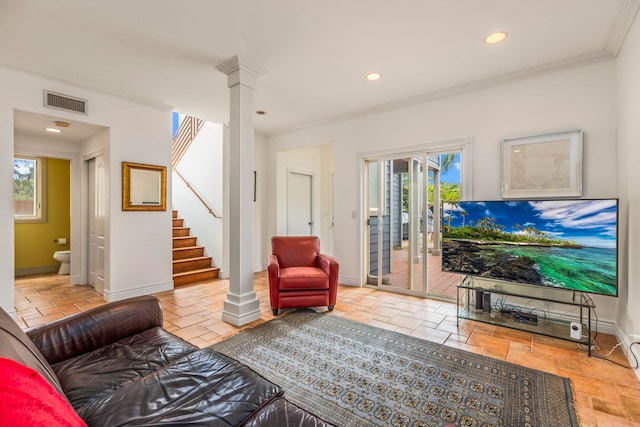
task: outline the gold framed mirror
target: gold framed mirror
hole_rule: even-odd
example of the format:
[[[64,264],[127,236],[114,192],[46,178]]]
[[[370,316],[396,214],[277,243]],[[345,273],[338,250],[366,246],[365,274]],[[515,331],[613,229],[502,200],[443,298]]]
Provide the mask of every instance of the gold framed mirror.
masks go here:
[[[127,162],[122,162],[122,211],[166,211],[166,176],[167,168],[163,166],[158,166]]]

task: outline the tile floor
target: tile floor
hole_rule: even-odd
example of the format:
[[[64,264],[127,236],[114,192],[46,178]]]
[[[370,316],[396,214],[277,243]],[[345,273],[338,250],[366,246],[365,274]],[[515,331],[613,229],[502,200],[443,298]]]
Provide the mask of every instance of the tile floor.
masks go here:
[[[332,314],[462,349],[567,377],[572,381],[576,410],[581,426],[640,426],[640,382],[633,371],[595,357],[588,357],[585,348],[579,348],[575,343],[465,320],[456,328],[456,311],[453,303],[387,293],[371,289],[339,286],[337,306]],[[262,319],[239,329],[220,320],[229,282],[221,280],[180,287],[174,290],[157,294],[163,303],[165,328],[202,348],[241,331],[273,318],[268,300],[267,275],[263,272],[255,275],[255,289],[261,305]],[[18,322],[25,329],[103,304],[103,298],[88,286],[70,286],[67,276],[43,275],[17,278],[15,284],[15,300]],[[601,333],[596,338],[597,352],[606,353],[617,344],[615,338]],[[609,357],[628,366],[627,360],[618,347]]]

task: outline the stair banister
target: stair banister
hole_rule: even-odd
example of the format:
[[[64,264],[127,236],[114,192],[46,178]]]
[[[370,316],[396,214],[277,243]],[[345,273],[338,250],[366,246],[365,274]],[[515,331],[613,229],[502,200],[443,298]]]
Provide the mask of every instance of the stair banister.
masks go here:
[[[200,195],[186,179],[178,170],[174,168],[173,170],[183,181],[186,185],[193,193],[202,204],[204,205],[208,212],[216,218],[221,219],[219,218],[223,218],[215,212]]]

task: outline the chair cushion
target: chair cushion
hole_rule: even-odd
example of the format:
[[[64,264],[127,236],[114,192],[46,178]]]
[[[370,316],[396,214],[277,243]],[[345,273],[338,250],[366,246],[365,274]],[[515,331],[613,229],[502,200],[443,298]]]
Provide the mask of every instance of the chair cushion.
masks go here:
[[[125,386],[79,409],[78,413],[90,426],[120,426],[124,425],[169,426],[238,426],[254,412],[284,393],[281,388],[265,379],[249,368],[209,348],[205,348],[188,354],[169,365]]]
[[[18,427],[44,426],[59,427],[75,427],[86,426],[64,397],[55,390],[53,386],[36,371],[13,360],[4,358],[0,358],[0,403],[0,425]]]
[[[290,267],[280,269],[279,288],[281,290],[319,289],[329,289],[329,278],[320,268],[314,267]]]
[[[92,352],[88,353],[54,364],[53,367],[67,397],[73,406],[77,410],[121,388],[166,366],[184,355],[198,348],[159,327],[157,327],[121,340]]]

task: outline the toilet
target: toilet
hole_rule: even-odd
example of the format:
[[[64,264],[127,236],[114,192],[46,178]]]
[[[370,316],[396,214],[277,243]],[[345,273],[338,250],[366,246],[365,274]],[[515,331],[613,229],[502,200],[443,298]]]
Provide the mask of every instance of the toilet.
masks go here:
[[[70,256],[71,250],[66,250],[64,251],[58,251],[54,252],[53,258],[61,263],[60,268],[58,274],[62,275],[66,275],[70,274]]]

